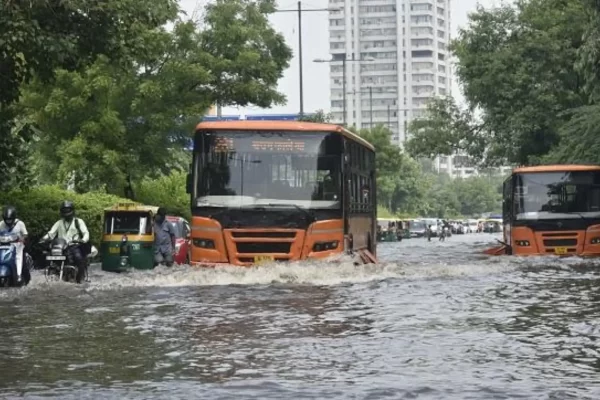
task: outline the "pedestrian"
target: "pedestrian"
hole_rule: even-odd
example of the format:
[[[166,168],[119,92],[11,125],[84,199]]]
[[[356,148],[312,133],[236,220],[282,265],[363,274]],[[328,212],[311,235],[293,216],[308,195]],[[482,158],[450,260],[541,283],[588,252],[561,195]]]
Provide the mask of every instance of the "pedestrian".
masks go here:
[[[166,208],[160,207],[157,212],[154,222],[154,265],[164,264],[169,267],[173,265],[175,247],[176,235],[174,227],[166,218]]]

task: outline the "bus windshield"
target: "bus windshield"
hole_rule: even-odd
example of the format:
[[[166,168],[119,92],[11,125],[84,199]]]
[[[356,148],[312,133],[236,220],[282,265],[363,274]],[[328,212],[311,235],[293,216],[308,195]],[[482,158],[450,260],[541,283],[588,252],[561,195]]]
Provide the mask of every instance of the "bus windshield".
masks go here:
[[[334,133],[320,132],[297,133],[292,131],[222,131],[201,131],[197,133],[195,145],[195,207],[259,207],[341,208],[341,192],[342,136]]]
[[[532,220],[543,219],[600,217],[600,171],[576,171],[574,172],[559,172],[527,173],[517,174],[514,194],[514,207],[517,220]]]

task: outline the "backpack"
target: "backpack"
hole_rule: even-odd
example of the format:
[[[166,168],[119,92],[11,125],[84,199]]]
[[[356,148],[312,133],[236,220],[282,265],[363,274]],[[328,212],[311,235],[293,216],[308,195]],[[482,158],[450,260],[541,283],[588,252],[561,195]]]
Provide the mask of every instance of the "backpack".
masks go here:
[[[84,254],[82,255],[86,256],[90,254],[91,252],[91,244],[89,239],[87,243],[81,243],[80,246],[81,249]],[[79,218],[74,218],[75,228],[77,229],[79,237],[83,239],[83,234],[80,228]]]

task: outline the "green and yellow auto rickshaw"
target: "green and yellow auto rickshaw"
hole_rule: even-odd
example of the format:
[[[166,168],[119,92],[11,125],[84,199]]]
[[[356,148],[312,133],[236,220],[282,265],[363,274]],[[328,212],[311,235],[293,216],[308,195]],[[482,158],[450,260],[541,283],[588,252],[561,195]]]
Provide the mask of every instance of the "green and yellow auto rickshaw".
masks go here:
[[[395,220],[390,218],[377,218],[377,242],[394,242],[398,240],[396,231]]]
[[[158,208],[134,203],[120,203],[104,211],[103,234],[100,250],[102,270],[113,272],[122,272],[132,269],[152,269],[154,265],[154,243],[153,220]]]
[[[411,237],[409,227],[410,229],[410,224],[411,220],[401,220],[399,221],[398,222],[398,229],[397,227],[398,240],[400,241],[403,239],[410,239]]]

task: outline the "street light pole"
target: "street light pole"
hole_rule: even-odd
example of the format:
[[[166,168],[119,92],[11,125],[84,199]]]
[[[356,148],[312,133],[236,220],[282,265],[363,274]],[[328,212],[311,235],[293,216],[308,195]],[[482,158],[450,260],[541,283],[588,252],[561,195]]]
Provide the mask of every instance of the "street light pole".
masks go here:
[[[302,39],[302,20],[301,16],[303,12],[311,12],[334,11],[340,11],[340,8],[322,8],[306,9],[302,9],[301,5],[301,1],[297,1],[297,9],[281,10],[275,10],[276,13],[291,12],[296,12],[298,15],[298,32],[299,36],[298,39],[299,77],[299,90],[300,110],[299,115],[301,118],[304,114],[304,107],[303,84],[303,62]]]
[[[343,57],[341,60],[334,57],[333,59],[314,59],[313,62],[320,63],[326,63],[337,62],[342,61],[342,89],[343,95],[342,93],[343,101],[343,124],[345,127],[347,121],[346,102],[346,67],[348,61],[353,62],[370,61],[374,61],[375,59],[371,57],[367,57],[363,59],[356,59],[353,57],[348,60],[347,57],[347,53],[343,53]]]
[[[302,12],[301,5],[301,1],[297,1],[298,23],[298,36],[299,42],[298,46],[299,50],[299,89],[300,111],[300,118],[302,118],[304,114],[304,108],[303,85],[303,63],[302,40],[302,17],[301,19]]]
[[[342,63],[342,67],[343,71],[342,75],[342,83],[343,89],[342,87],[343,95],[343,125],[345,128],[347,119],[346,104],[346,61],[347,57],[345,53],[344,52],[344,57]]]

